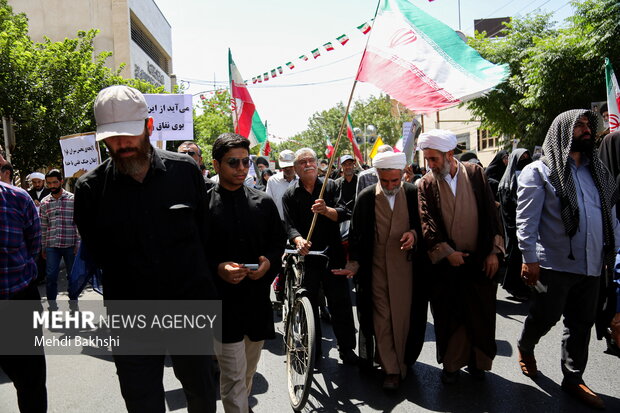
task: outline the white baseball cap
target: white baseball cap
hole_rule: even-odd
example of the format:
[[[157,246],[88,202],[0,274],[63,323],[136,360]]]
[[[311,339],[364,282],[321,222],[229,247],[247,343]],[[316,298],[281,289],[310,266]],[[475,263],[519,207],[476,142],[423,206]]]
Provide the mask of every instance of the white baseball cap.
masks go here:
[[[120,135],[137,136],[143,133],[145,126],[145,120],[149,117],[147,103],[142,93],[136,89],[122,85],[116,85],[102,89],[99,93],[94,103],[94,112],[97,125],[96,136],[96,140],[100,141],[110,137]]]
[[[278,160],[279,166],[281,168],[289,167],[294,166],[294,162],[295,158],[294,152],[290,150],[282,150],[284,151],[280,152]]]

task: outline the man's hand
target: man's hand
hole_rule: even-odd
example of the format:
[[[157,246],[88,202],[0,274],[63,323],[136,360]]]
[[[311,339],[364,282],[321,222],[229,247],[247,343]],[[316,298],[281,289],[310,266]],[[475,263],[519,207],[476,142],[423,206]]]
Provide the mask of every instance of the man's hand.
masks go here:
[[[258,269],[254,271],[250,270],[247,277],[253,280],[257,280],[263,277],[270,268],[270,261],[264,256],[260,256],[259,259],[259,267]]]
[[[325,203],[325,199],[316,199],[314,203],[311,208],[312,212],[324,215],[328,212],[328,208]]]
[[[539,279],[540,271],[540,267],[538,262],[534,262],[532,263],[523,263],[522,265],[521,276],[525,284],[529,286],[534,286]]]
[[[38,200],[34,200],[34,203],[36,207],[40,207],[40,201]]]
[[[309,241],[305,240],[303,237],[299,236],[294,239],[294,242],[296,246],[297,251],[301,254],[300,255],[304,256],[308,254],[312,245],[313,244]]]
[[[343,275],[350,279],[354,277],[356,273],[350,270],[345,268],[346,269],[332,269],[331,272],[335,275]]]
[[[401,250],[408,250],[412,249],[415,243],[415,238],[414,234],[410,231],[406,231],[402,236],[400,240],[401,244]]]
[[[233,262],[223,262],[218,265],[217,271],[219,276],[225,281],[232,284],[238,284],[249,274],[250,270],[244,267],[240,264]]]
[[[459,251],[455,251],[447,257],[447,259],[451,266],[453,266],[457,267],[462,265],[466,263],[464,261],[464,257],[466,257],[470,255]]]
[[[487,277],[491,279],[494,277],[497,272],[499,268],[499,261],[496,254],[492,253],[488,255],[483,264],[483,270],[484,270]]]

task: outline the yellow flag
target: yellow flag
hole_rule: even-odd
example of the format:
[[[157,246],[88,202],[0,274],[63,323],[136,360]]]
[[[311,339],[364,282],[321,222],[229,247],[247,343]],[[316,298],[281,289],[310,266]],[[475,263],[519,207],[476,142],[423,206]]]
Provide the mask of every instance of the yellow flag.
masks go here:
[[[378,136],[375,142],[369,155],[370,158],[373,159],[377,153],[378,148],[384,144],[380,136]]]

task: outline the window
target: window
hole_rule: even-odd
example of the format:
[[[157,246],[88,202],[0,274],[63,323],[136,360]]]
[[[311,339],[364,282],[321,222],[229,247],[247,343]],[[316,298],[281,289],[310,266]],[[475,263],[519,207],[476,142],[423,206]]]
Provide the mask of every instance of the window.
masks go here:
[[[170,71],[169,64],[169,59],[162,53],[160,49],[148,36],[132,18],[131,21],[131,38],[163,71],[168,75]]]
[[[498,136],[490,136],[489,130],[479,129],[477,131],[478,146],[478,150],[482,150],[489,149],[497,147],[498,141]]]

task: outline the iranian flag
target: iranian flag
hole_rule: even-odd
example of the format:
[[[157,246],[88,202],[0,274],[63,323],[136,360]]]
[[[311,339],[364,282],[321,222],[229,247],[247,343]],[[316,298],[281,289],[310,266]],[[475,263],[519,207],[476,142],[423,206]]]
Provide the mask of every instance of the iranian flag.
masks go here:
[[[432,112],[459,104],[464,101],[478,97],[491,90],[508,77],[508,67],[504,65],[495,65],[482,58],[479,53],[462,41],[453,29],[427,14],[406,0],[381,0],[380,8],[373,27],[373,33],[364,52],[356,80],[372,83],[414,112]]]
[[[371,31],[371,26],[367,22],[359,26],[356,27],[364,34],[366,34]]]
[[[264,156],[268,156],[270,154],[271,150],[270,144],[268,140],[266,140],[261,147],[260,154]]]
[[[271,72],[271,77],[274,78],[278,75],[276,75],[276,70],[274,69],[272,69]]]
[[[605,61],[606,85],[607,89],[607,102],[609,114],[609,118],[610,132],[614,132],[620,130],[620,88],[609,59],[607,57]]]
[[[349,40],[348,36],[345,34],[342,35],[336,38],[340,43],[340,44],[344,46]]]
[[[334,48],[331,42],[328,42],[323,45],[323,47],[328,51],[333,51],[334,49]]]
[[[299,59],[305,61],[309,60],[308,59],[308,58],[305,54],[300,56],[299,55]]]
[[[283,70],[282,66],[278,66],[277,69],[279,74],[283,74]]]
[[[326,137],[326,147],[325,154],[327,158],[331,158],[334,152],[334,147],[331,142],[329,138],[330,137]]]
[[[290,70],[294,69],[295,67],[295,65],[291,62],[287,62],[286,65]]]
[[[263,78],[265,82],[269,80],[269,74],[270,73],[266,72],[263,74]]]
[[[318,48],[311,51],[311,52],[314,58],[315,59],[321,55]]]
[[[245,83],[232,58],[232,55],[229,49],[229,71],[231,95],[235,102],[233,106],[233,121],[236,133],[249,139],[251,148],[266,141],[266,129],[258,113]]]
[[[252,78],[252,83],[255,84],[257,83],[257,78],[255,77]]]
[[[360,164],[364,164],[363,158],[358,146],[357,145],[354,135],[350,115],[347,114],[347,136],[352,145],[353,151],[357,159],[359,160]]]

